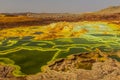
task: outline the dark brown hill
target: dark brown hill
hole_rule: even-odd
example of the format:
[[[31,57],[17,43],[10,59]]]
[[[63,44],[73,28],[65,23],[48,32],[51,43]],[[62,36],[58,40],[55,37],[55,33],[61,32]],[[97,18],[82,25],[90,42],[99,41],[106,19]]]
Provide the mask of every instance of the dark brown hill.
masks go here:
[[[106,8],[99,11],[96,13],[103,14],[111,14],[116,13],[120,13],[120,6],[112,6],[107,8]]]

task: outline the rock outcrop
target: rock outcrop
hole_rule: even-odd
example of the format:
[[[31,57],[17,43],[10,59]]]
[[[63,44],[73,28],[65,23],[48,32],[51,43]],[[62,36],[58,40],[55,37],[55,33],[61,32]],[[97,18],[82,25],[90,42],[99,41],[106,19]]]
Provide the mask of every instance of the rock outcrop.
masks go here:
[[[47,72],[43,73],[39,73],[35,75],[29,75],[25,77],[16,77],[12,75],[13,68],[6,66],[0,66],[0,80],[120,80],[120,62],[118,62],[115,60],[109,59],[104,62],[97,62],[93,64],[92,69],[93,70],[77,69],[72,69],[66,72],[60,72],[53,70],[48,70]]]
[[[15,71],[15,67],[8,65],[6,65],[0,64],[0,80],[26,80],[25,77],[15,77],[13,74],[14,69]]]
[[[37,80],[120,80],[120,62],[118,62],[115,60],[109,59],[104,62],[98,62],[94,63],[91,70],[79,69],[72,69],[66,72],[58,72],[53,70],[49,70],[45,73],[40,73],[36,75],[27,76],[26,79],[29,80],[34,80],[32,79]]]
[[[59,59],[55,61],[48,65],[48,66],[50,70],[61,71],[67,71],[73,69],[86,69],[90,70],[92,66],[93,63],[98,62],[102,62],[108,59],[107,55],[108,56],[106,53],[102,52],[99,50],[95,51],[97,52],[85,53],[83,53],[71,55],[64,59]]]

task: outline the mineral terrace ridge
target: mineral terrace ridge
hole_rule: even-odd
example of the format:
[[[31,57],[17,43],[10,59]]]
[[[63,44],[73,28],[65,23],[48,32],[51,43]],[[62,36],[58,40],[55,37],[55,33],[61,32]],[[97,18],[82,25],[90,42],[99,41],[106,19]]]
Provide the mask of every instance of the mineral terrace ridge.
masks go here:
[[[59,13],[33,13],[29,12],[23,13],[1,13],[0,16],[0,80],[120,80],[120,6],[113,6],[99,11],[88,13],[81,14]]]

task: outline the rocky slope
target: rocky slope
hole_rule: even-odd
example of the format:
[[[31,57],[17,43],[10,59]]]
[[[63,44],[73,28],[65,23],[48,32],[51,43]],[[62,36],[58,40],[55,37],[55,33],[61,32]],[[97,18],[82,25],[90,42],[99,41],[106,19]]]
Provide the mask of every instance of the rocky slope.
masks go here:
[[[106,8],[99,11],[96,13],[105,14],[111,14],[116,13],[120,13],[120,6],[112,6],[107,8]]]

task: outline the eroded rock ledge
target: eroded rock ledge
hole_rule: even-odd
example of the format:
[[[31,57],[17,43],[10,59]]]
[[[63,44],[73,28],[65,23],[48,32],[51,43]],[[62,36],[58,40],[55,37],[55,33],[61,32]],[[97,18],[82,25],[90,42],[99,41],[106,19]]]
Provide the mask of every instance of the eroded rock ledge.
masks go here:
[[[68,58],[63,59],[59,59],[47,65],[50,70],[61,71],[65,71],[63,72],[73,69],[85,69],[90,70],[92,66],[93,63],[98,62],[102,62],[108,59],[108,57],[107,53],[103,52],[102,52],[99,50],[97,48],[95,52],[85,53],[81,53],[75,54],[68,56],[66,57]],[[46,67],[47,68],[46,66],[44,70],[44,66],[43,69],[42,67],[43,71],[46,71]]]
[[[120,62],[117,61],[110,58],[108,58],[108,56],[103,54],[103,53],[98,51],[97,53],[91,52],[93,53],[87,53],[75,55],[68,56],[66,59],[61,59],[54,62],[43,68],[47,69],[44,72],[32,75],[28,75],[23,77],[16,77],[11,73],[16,69],[13,67],[11,67],[7,65],[0,65],[0,80],[120,80]],[[83,69],[81,68],[84,67]]]
[[[66,72],[58,72],[53,70],[49,70],[45,73],[40,73],[36,75],[27,76],[26,79],[29,80],[34,80],[32,79],[37,80],[120,80],[120,62],[118,62],[115,60],[109,59],[104,62],[97,62],[93,64],[92,69],[93,70],[78,69],[72,69]]]
[[[13,67],[14,66],[0,64],[0,80],[26,80],[25,77],[16,77],[13,75],[13,71],[17,68]]]

